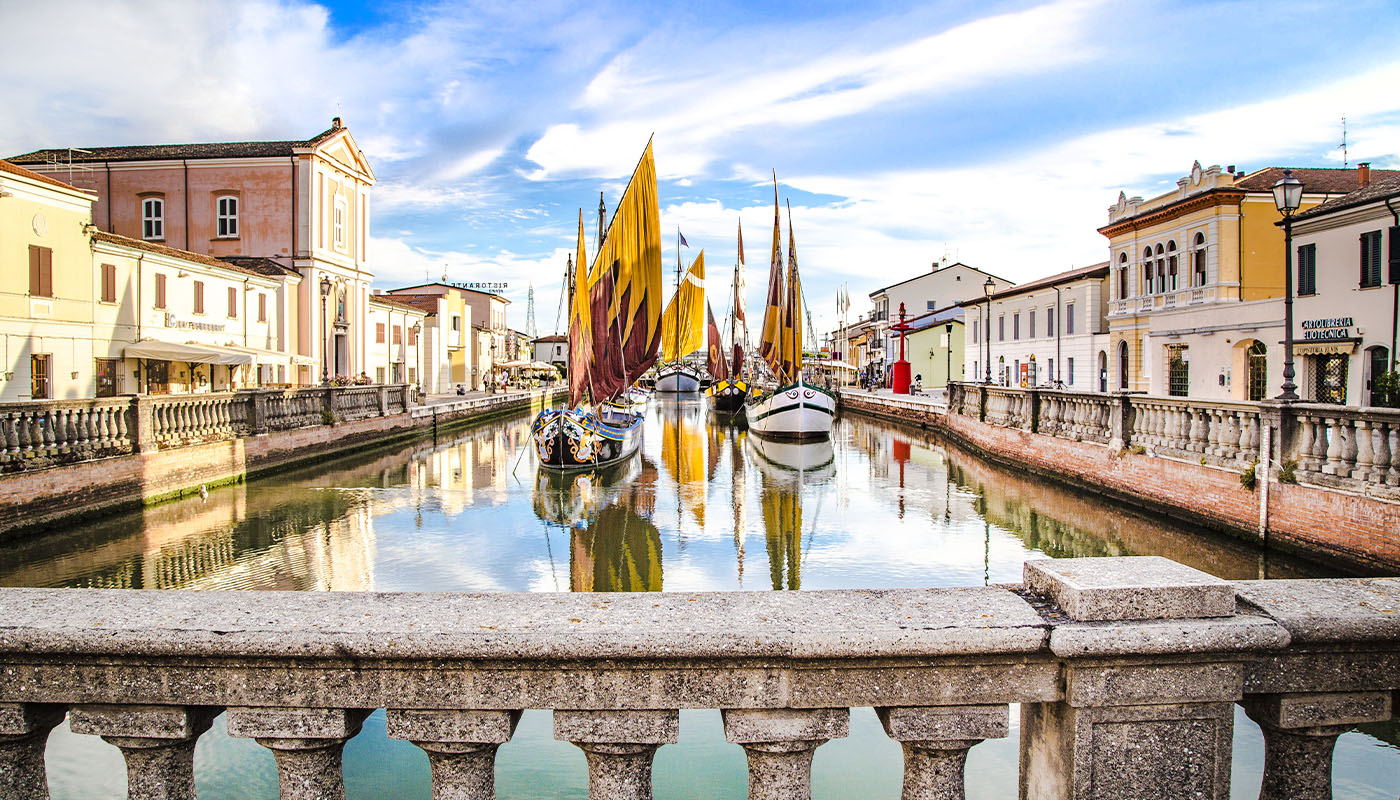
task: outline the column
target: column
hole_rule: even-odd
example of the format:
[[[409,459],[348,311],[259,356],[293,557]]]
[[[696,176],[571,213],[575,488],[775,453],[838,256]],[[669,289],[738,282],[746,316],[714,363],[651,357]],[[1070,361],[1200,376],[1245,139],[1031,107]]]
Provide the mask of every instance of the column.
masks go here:
[[[42,800],[48,797],[45,763],[45,749],[50,731],[64,719],[65,707],[57,705],[26,703],[0,703],[0,797],[21,797]]]
[[[227,712],[228,731],[231,736],[250,737],[273,751],[278,770],[281,800],[343,800],[342,752],[345,742],[358,733],[369,709],[287,708],[230,708]]]
[[[641,710],[567,711],[555,710],[553,719],[554,739],[573,743],[585,752],[589,768],[589,800],[650,800],[652,796],[652,761],[656,750],[663,744],[673,743],[678,740],[678,710]]]
[[[1005,705],[983,705],[978,706],[881,708],[875,709],[888,736],[902,744],[904,752],[904,770],[902,800],[964,800],[964,767],[968,750],[983,739],[1006,737],[1009,729],[1009,708]]]
[[[520,711],[438,710],[392,710],[386,710],[387,730],[389,737],[411,741],[427,753],[432,774],[433,800],[495,800],[494,761],[498,747],[511,738],[521,715]]]
[[[74,707],[70,715],[70,729],[76,733],[98,735],[121,750],[126,762],[129,800],[195,800],[195,790],[193,766],[194,751],[198,737],[208,729],[219,709],[202,707],[168,706],[95,705]]]
[[[1385,721],[1391,718],[1391,696],[1389,692],[1351,692],[1347,693],[1316,693],[1248,696],[1241,704],[1249,716],[1261,726],[1265,741],[1265,763],[1259,800],[1330,800],[1332,796],[1332,771],[1333,751],[1337,737],[1359,723]]]
[[[834,738],[844,738],[849,732],[849,710],[845,708],[833,709],[772,709],[752,710],[726,709],[722,711],[726,741],[744,746],[748,759],[748,797],[752,800],[809,800],[811,763],[815,748]]]

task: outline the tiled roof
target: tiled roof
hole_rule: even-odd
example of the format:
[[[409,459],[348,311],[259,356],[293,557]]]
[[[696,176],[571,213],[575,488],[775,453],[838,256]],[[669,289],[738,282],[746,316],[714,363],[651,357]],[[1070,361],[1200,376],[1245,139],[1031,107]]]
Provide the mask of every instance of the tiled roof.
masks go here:
[[[262,257],[224,256],[218,259],[243,270],[267,276],[278,277],[289,274],[298,275],[301,274],[294,269],[284,266],[273,259]]]
[[[57,148],[38,150],[12,157],[11,161],[21,164],[42,164],[57,160],[66,163],[70,160],[75,163],[111,161],[144,161],[188,158],[197,159],[237,158],[291,156],[295,149],[313,147],[343,128],[334,126],[308,140],[292,141],[231,142],[93,147],[82,148],[82,151]]]
[[[937,270],[932,270],[881,288],[870,293],[869,296],[873,297],[897,286],[955,267],[962,267],[997,280],[1010,284],[1013,282],[991,274],[977,268],[959,262],[955,262]]]
[[[401,304],[419,309],[432,314],[436,314],[438,301],[441,299],[441,295],[433,294],[424,294],[386,293],[376,297],[387,298],[392,297]],[[403,290],[394,290],[398,293]]]
[[[1292,176],[1303,183],[1305,193],[1320,193],[1335,194],[1353,192],[1360,187],[1357,169],[1327,168],[1291,168]],[[1269,191],[1276,182],[1284,177],[1283,168],[1269,167],[1250,174],[1236,181],[1235,186],[1248,191]],[[1372,183],[1383,178],[1400,177],[1400,171],[1390,170],[1371,170]]]
[[[425,312],[431,315],[436,313],[436,302],[431,303],[431,308],[426,308],[410,299],[412,297],[426,297],[424,296],[414,296],[392,295],[386,293],[382,294],[372,294],[369,299],[376,301],[420,312]],[[426,296],[435,301],[438,296]]]
[[[1092,265],[1046,276],[1027,283],[1017,285],[992,295],[992,299],[999,299],[1068,283],[1088,277],[1106,277],[1109,273],[1109,262],[1105,261]],[[986,297],[967,300],[958,305],[965,307],[972,306],[986,302]]]
[[[96,240],[177,258],[218,268],[233,270],[266,277],[266,274],[241,265],[202,254],[171,247],[164,245],[97,230],[92,234]]]
[[[1340,210],[1400,196],[1400,174],[1396,174],[1392,171],[1378,171],[1372,171],[1372,181],[1370,185],[1339,197],[1331,199],[1313,208],[1293,216],[1294,221],[1313,218]],[[1395,176],[1376,180],[1375,176],[1384,172]]]
[[[546,343],[567,342],[569,338],[565,335],[559,334],[554,334],[538,337],[532,341],[535,343]]]
[[[495,293],[453,284],[437,281],[428,283],[388,290],[388,293],[401,294],[410,293],[414,290],[434,288],[441,288],[483,295],[498,299],[507,304],[512,303],[509,299]],[[440,296],[436,294],[432,296]]]
[[[73,191],[75,187],[53,178],[16,165],[6,160],[0,160],[0,171],[47,184]]]

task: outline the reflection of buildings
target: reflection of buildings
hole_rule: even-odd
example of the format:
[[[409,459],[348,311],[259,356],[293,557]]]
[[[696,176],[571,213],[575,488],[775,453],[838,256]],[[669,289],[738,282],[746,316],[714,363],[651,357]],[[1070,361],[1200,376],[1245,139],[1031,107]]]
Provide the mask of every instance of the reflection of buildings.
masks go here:
[[[754,460],[763,476],[760,497],[773,590],[800,590],[803,525],[803,487],[809,484],[822,484],[830,481],[835,471],[833,446],[830,440],[798,444],[769,441],[754,437],[747,437],[755,456]]]

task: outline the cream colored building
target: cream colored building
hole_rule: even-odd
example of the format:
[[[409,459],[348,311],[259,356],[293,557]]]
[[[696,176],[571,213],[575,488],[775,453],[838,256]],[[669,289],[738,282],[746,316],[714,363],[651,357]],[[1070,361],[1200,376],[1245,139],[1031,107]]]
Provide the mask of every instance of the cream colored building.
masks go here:
[[[437,282],[390,290],[383,295],[411,305],[426,313],[422,387],[425,392],[431,394],[450,394],[460,385],[467,391],[480,391],[486,388],[488,378],[493,377],[494,362],[506,360],[508,330],[505,323],[507,299],[495,294],[446,283]]]
[[[991,280],[997,291],[1012,287],[1014,283],[961,263],[945,264],[941,261],[933,263],[930,271],[878,289],[869,295],[873,306],[867,338],[866,354],[863,360],[869,363],[859,365],[888,377],[889,367],[898,357],[898,336],[890,332],[889,326],[898,322],[900,307],[904,306],[907,320],[931,311],[984,296],[986,281]]]
[[[404,300],[378,292],[370,296],[370,313],[371,341],[368,359],[370,377],[376,382],[393,384],[406,383],[417,385],[423,370],[423,351],[424,331],[429,325],[429,313]]]

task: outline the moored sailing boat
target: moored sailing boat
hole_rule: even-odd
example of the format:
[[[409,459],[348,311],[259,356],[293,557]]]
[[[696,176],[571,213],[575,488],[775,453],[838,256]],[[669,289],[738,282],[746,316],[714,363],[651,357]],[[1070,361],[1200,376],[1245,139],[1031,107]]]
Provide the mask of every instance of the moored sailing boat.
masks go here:
[[[837,406],[836,397],[826,389],[807,383],[802,376],[802,297],[790,215],[788,265],[786,283],[783,275],[776,181],[775,177],[775,220],[770,267],[769,291],[759,352],[771,369],[778,383],[772,391],[750,396],[744,407],[749,431],[761,437],[776,439],[807,439],[828,437]]]
[[[701,347],[703,334],[702,317],[705,305],[704,294],[704,252],[702,248],[682,279],[679,275],[679,259],[677,265],[677,289],[662,315],[661,365],[657,372],[656,391],[663,393],[694,393],[698,391],[704,376],[699,370],[683,362],[685,356]]]
[[[708,328],[708,366],[713,382],[707,390],[712,410],[732,415],[741,412],[749,392],[749,384],[742,379],[743,345],[737,335],[737,329],[744,320],[741,268],[744,260],[741,225],[738,235],[738,248],[733,283],[732,312],[729,317],[730,327],[730,340],[733,346],[732,367],[725,352],[720,331],[714,320],[712,309],[709,313]]]
[[[642,414],[610,402],[625,394],[635,381],[655,363],[660,339],[661,246],[655,168],[650,141],[608,226],[591,269],[586,267],[582,214],[579,221],[577,258],[572,264],[569,285],[570,303],[569,406],[540,412],[531,426],[532,439],[542,467],[549,469],[594,469],[616,463],[634,454],[641,444]]]

